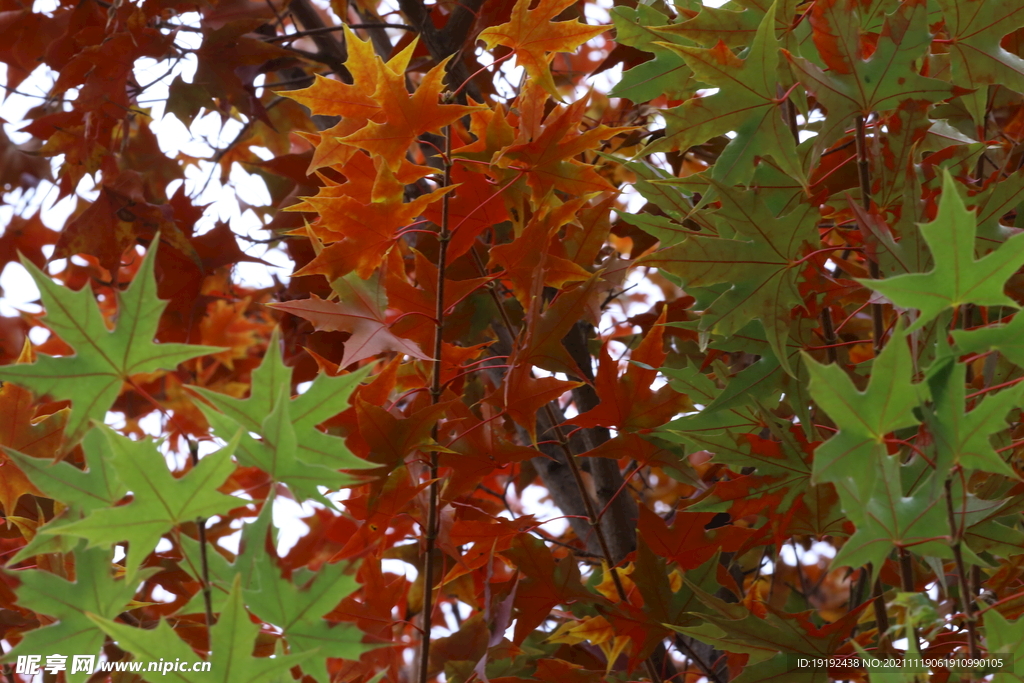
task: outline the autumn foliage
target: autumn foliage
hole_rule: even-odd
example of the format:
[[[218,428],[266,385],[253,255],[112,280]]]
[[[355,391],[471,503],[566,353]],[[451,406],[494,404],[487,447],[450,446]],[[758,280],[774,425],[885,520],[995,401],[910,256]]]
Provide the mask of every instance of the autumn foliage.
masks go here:
[[[0,0],[0,44],[6,119],[0,133],[0,269],[40,301],[0,315],[0,659],[10,683],[110,681],[369,683],[794,682],[1024,680],[1024,381],[1024,7],[1016,0],[733,0],[717,8],[694,1],[461,0],[457,2],[306,0]],[[209,673],[19,671],[19,657],[84,654],[106,661],[208,660]],[[902,669],[838,659],[860,655],[907,663]],[[211,203],[238,200],[230,221]]]

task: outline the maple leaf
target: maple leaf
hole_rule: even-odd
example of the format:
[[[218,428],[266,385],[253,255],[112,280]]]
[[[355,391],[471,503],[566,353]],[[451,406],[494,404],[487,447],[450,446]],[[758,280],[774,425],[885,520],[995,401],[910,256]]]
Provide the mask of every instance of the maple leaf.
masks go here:
[[[684,571],[672,570],[666,561],[650,548],[643,536],[638,536],[635,565],[628,578],[643,598],[643,606],[639,610],[633,605],[616,604],[619,610],[607,613],[615,633],[630,637],[633,642],[630,652],[630,663],[640,664],[666,636],[670,635],[670,625],[677,626],[698,624],[707,610],[692,587],[704,592],[717,590],[720,555],[718,551],[701,565]]]
[[[509,217],[500,186],[491,182],[483,174],[471,172],[464,163],[455,163],[452,168],[452,182],[455,189],[448,202],[447,206],[451,236],[447,251],[448,258],[453,260],[466,253],[472,248],[478,236],[487,229],[507,221]],[[440,203],[432,203],[423,211],[423,217],[438,225],[443,221]]]
[[[764,383],[741,381],[741,377],[734,378],[725,391],[720,391],[712,380],[693,366],[682,369],[663,367],[661,371],[669,380],[670,386],[690,397],[691,401],[705,405],[705,409],[694,414],[678,418],[663,425],[656,432],[657,436],[673,442],[691,443],[700,448],[709,447],[726,462],[730,462],[735,453],[742,458],[745,465],[756,465],[745,460],[751,456],[756,457],[756,448],[750,454],[743,447],[751,444],[745,439],[739,440],[736,435],[760,431],[762,419],[758,412],[736,401],[737,397],[752,397],[763,399]],[[765,359],[744,371],[751,379],[772,368],[774,359]],[[725,438],[718,438],[724,432]]]
[[[595,167],[573,158],[592,149],[600,142],[630,129],[626,127],[611,127],[599,125],[583,132],[578,129],[587,107],[589,97],[584,97],[569,105],[557,107],[532,129],[524,126],[515,142],[500,150],[491,161],[495,166],[514,172],[506,174],[513,179],[519,174],[524,175],[531,190],[531,200],[541,205],[551,190],[559,190],[571,197],[582,197],[594,192],[615,191],[615,187],[599,174]],[[527,88],[518,100],[523,108],[530,107],[534,98],[539,99],[535,88]]]
[[[383,123],[372,122],[340,140],[345,143],[358,146],[374,154],[380,155],[390,167],[395,168],[401,163],[410,145],[422,134],[428,132],[437,132],[462,117],[482,107],[475,106],[439,103],[448,58],[425,74],[414,94],[408,94],[404,74],[385,69],[380,72],[380,81],[374,95],[386,119]]]
[[[663,349],[663,342],[667,309],[663,308],[660,318],[630,356],[630,363],[625,373],[619,378],[618,369],[619,363],[611,358],[607,343],[602,347],[600,364],[595,383],[595,389],[602,402],[597,406],[567,422],[582,427],[604,426],[631,432],[646,432],[663,424],[677,414],[692,410],[693,404],[687,396],[679,394],[668,384],[652,391],[651,387],[667,355]]]
[[[98,198],[63,229],[55,246],[54,258],[67,258],[76,254],[88,254],[96,257],[102,267],[113,273],[119,269],[126,250],[135,245],[138,239],[153,239],[158,232],[166,245],[177,250],[195,262],[200,261],[192,246],[174,222],[172,207],[168,204],[157,205],[147,202],[144,197],[141,175],[134,171],[124,171],[112,181],[101,186]]]
[[[574,218],[576,213],[586,200],[582,198],[548,209],[543,209],[535,213],[520,235],[510,243],[495,246],[490,250],[491,264],[504,268],[504,277],[511,281],[512,291],[524,309],[529,309],[531,302],[544,287],[563,288],[567,283],[587,280],[591,277],[591,273],[573,262],[552,253],[552,239],[558,230]]]
[[[35,487],[47,497],[60,502],[67,507],[63,512],[48,522],[45,533],[38,533],[27,545],[20,549],[13,560],[17,561],[47,552],[69,552],[80,540],[62,536],[61,527],[76,521],[96,510],[115,506],[127,492],[127,488],[118,477],[111,461],[104,454],[110,449],[102,430],[94,429],[87,433],[82,442],[86,471],[81,470],[65,461],[47,461],[10,449],[5,449],[7,457],[14,462]]]
[[[21,452],[22,456],[37,459],[51,458],[58,452],[68,411],[64,408],[38,420],[34,419],[34,405],[29,392],[11,383],[4,383],[0,389],[0,444],[3,448]],[[0,503],[6,515],[13,515],[19,499],[23,494],[42,495],[17,464],[17,459],[0,454],[0,467],[3,474],[0,478]],[[32,359],[31,343],[27,339],[17,362],[25,365]]]
[[[386,65],[374,54],[370,40],[361,40],[349,26],[343,24],[342,29],[349,56],[345,64],[353,83],[346,83],[316,74],[313,83],[305,88],[279,93],[307,107],[313,115],[330,116],[339,116],[348,121],[354,121],[361,127],[365,122],[378,116],[381,112],[381,106],[373,97],[381,72],[386,68],[395,73],[404,73],[407,65],[408,54],[400,53]]]
[[[865,391],[858,391],[845,371],[836,364],[822,365],[808,358],[810,377],[809,393],[815,401],[839,427],[839,431],[815,451],[811,483],[835,482],[847,508],[862,499],[858,492],[866,495],[873,485],[874,467],[866,468],[864,464],[874,462],[880,457],[885,457],[885,438],[890,432],[920,423],[913,411],[926,397],[926,385],[912,385],[913,363],[904,332],[898,329],[872,364],[870,380]]]
[[[612,9],[611,14],[616,33],[616,43],[652,53],[654,57],[625,72],[609,93],[611,96],[627,98],[635,102],[651,100],[663,95],[682,98],[690,96],[696,87],[690,79],[691,71],[679,54],[664,46],[665,35],[655,27],[667,24],[669,20],[665,14],[650,6],[638,5],[634,8],[618,6]],[[682,44],[691,43],[683,39]]]
[[[0,268],[17,259],[19,253],[23,255],[34,264],[42,268],[46,261],[43,251],[44,246],[55,244],[58,238],[59,233],[46,227],[42,221],[40,214],[36,213],[27,219],[15,214],[6,226],[0,240]]]
[[[766,605],[762,617],[740,604],[728,603],[700,589],[694,589],[700,600],[712,609],[701,616],[706,623],[695,626],[671,627],[675,630],[725,651],[749,655],[745,672],[733,680],[751,682],[765,680],[775,680],[779,677],[795,681],[819,683],[829,680],[825,670],[807,668],[794,671],[786,655],[815,653],[819,656],[834,652],[847,637],[856,623],[861,610],[853,610],[838,621],[820,628],[811,621],[809,613],[787,614]]]
[[[314,323],[317,330],[341,331],[352,333],[346,341],[342,365],[347,366],[386,351],[393,351],[424,360],[430,359],[413,341],[399,337],[391,331],[386,316],[388,301],[379,270],[366,280],[361,280],[354,272],[335,280],[330,284],[340,300],[336,302],[321,299],[314,294],[307,300],[270,304],[275,308],[309,320]]]
[[[920,225],[920,230],[934,258],[934,267],[929,273],[911,273],[881,280],[857,280],[879,292],[898,306],[918,309],[921,313],[907,331],[918,330],[946,310],[968,303],[986,306],[1018,306],[1003,291],[1006,280],[1024,264],[1024,234],[1019,234],[1007,240],[997,249],[980,259],[975,259],[976,216],[966,209],[951,174],[946,170],[943,180],[943,189],[936,218],[932,223]]]
[[[402,312],[402,317],[393,323],[392,332],[401,338],[412,340],[421,348],[429,348],[433,343],[435,330],[434,317],[436,312],[438,273],[437,266],[418,251],[413,251],[416,285],[410,284],[404,257],[396,250],[391,253],[386,276],[386,291],[389,307]],[[489,278],[474,278],[460,281],[446,277],[444,291],[445,315],[450,320],[457,319],[459,311],[473,306],[473,294],[479,291],[489,282]],[[442,350],[442,370],[444,374],[451,373],[444,381],[457,372],[456,368],[461,361],[456,360],[459,356],[469,353],[471,348],[457,347],[443,343]]]
[[[894,547],[908,549],[920,554],[947,557],[951,556],[944,537],[949,536],[950,531],[943,493],[933,485],[933,475],[918,483],[909,495],[905,494],[899,457],[882,454],[873,460],[875,474],[869,495],[859,504],[848,506],[844,503],[844,511],[856,524],[856,532],[839,551],[831,563],[833,567],[859,567],[871,562],[875,577]]]
[[[65,427],[65,444],[72,445],[84,434],[91,419],[102,420],[120,392],[123,384],[131,382],[134,375],[165,369],[172,370],[182,361],[223,350],[216,347],[152,342],[165,304],[156,297],[153,270],[158,241],[154,240],[130,285],[118,295],[118,322],[115,330],[108,330],[99,307],[89,288],[73,291],[59,285],[28,260],[22,261],[42,294],[47,326],[76,351],[75,355],[63,357],[40,355],[35,364],[0,367],[0,378],[25,386],[39,395],[48,394],[58,399],[72,399],[72,408]]]
[[[539,625],[547,618],[553,607],[576,600],[594,600],[595,596],[586,590],[580,582],[579,568],[575,562],[569,561],[558,562],[541,540],[528,534],[519,534],[513,540],[510,548],[500,554],[512,561],[523,576],[516,589],[515,607],[517,620],[513,642],[520,643]]]
[[[969,331],[965,330],[953,330],[952,335],[958,351],[964,354],[985,352],[991,349],[1000,352],[1011,362],[1019,366],[1024,366],[1024,315],[1016,315],[1007,324],[993,325]]]
[[[365,469],[369,464],[351,453],[341,438],[321,432],[317,426],[349,408],[349,397],[365,375],[365,371],[332,377],[319,373],[306,391],[295,399],[290,398],[293,370],[284,364],[277,330],[270,337],[268,352],[259,367],[253,371],[250,397],[241,399],[196,386],[190,388],[208,401],[214,408],[199,405],[218,435],[226,440],[242,430],[236,453],[242,464],[259,467],[276,480],[286,483],[300,496],[322,499],[317,487],[326,486],[337,489],[362,480],[336,471],[337,469]],[[259,434],[264,438],[258,441],[249,434]]]
[[[576,19],[560,22],[551,21],[576,0],[541,0],[531,9],[532,0],[517,0],[509,21],[498,26],[489,27],[478,34],[478,40],[484,41],[488,49],[493,49],[497,44],[513,49],[518,65],[524,67],[528,77],[539,85],[556,100],[560,99],[550,71],[548,53],[561,52],[573,52],[581,45],[605,31],[607,27],[582,24]]]
[[[133,494],[132,501],[122,506],[93,509],[83,519],[54,528],[44,527],[40,532],[67,534],[87,538],[90,546],[105,546],[126,540],[131,544],[126,561],[126,576],[130,579],[135,577],[142,562],[152,551],[165,533],[179,524],[194,522],[198,517],[207,518],[244,505],[244,500],[217,492],[218,488],[236,468],[230,457],[237,444],[237,438],[222,449],[203,458],[197,466],[180,478],[175,478],[167,468],[164,457],[150,440],[132,441],[105,427],[97,427],[106,436],[109,457],[119,478]]]
[[[1005,475],[1014,479],[1019,478],[1011,467],[997,453],[990,442],[991,435],[1007,428],[1006,418],[1009,411],[1019,406],[1024,385],[1019,384],[984,399],[969,412],[964,412],[966,364],[957,364],[954,357],[936,359],[929,370],[928,378],[933,404],[927,421],[935,442],[935,467],[937,472],[946,472],[953,464]]]
[[[753,177],[755,156],[770,156],[783,172],[806,183],[802,163],[796,152],[796,142],[783,116],[777,75],[779,56],[778,42],[775,36],[775,3],[762,20],[746,58],[740,61],[722,40],[711,50],[666,43],[661,45],[680,54],[694,74],[694,78],[720,90],[714,95],[689,99],[682,106],[663,112],[667,122],[666,135],[647,147],[641,154],[690,148],[730,131],[736,131],[737,135],[725,148],[714,165],[713,177],[726,185],[747,184]]]
[[[1024,60],[1000,46],[1002,38],[1024,25],[1024,7],[1012,0],[983,1],[979,0],[939,0],[945,22],[945,28],[949,36],[948,49],[952,59],[952,74],[955,83],[966,88],[977,88],[981,85],[1003,85],[1018,92],[1024,92]]]
[[[713,181],[712,185],[721,196],[722,208],[713,216],[720,231],[718,235],[690,233],[682,243],[655,252],[642,258],[640,263],[657,267],[682,278],[686,287],[707,287],[724,284],[730,284],[709,307],[701,319],[700,328],[731,336],[755,317],[763,323],[771,349],[787,371],[793,373],[785,348],[792,308],[804,302],[796,285],[801,277],[800,260],[809,247],[819,242],[816,224],[818,217],[817,207],[802,203],[788,213],[779,215],[771,209],[767,199],[745,197],[741,189],[729,187]]]
[[[509,366],[503,385],[489,397],[487,401],[502,405],[515,422],[526,429],[532,441],[536,441],[536,412],[546,404],[579,385],[579,382],[562,380],[554,377],[535,377],[533,366],[552,372],[560,372],[579,377],[586,377],[563,345],[562,340],[576,321],[585,315],[590,300],[600,283],[600,275],[592,275],[589,280],[561,293],[543,312],[539,311],[540,297],[535,297],[532,301],[524,333],[517,343],[508,361]]]
[[[231,563],[219,552],[206,552],[205,572],[209,577],[212,611],[221,612],[237,577],[243,589],[258,587],[257,564],[267,561],[268,547],[276,547],[273,538],[267,543],[272,528],[273,496],[262,503],[258,517],[242,527],[239,543],[239,551]],[[182,568],[194,577],[197,583],[202,583],[204,574],[203,552],[199,542],[182,533],[176,540],[183,555]],[[183,615],[204,613],[206,606],[205,597],[201,587],[177,613]]]
[[[933,102],[947,99],[964,91],[946,82],[919,75],[914,62],[927,51],[931,41],[927,25],[927,3],[922,0],[901,3],[893,13],[887,16],[874,50],[867,59],[863,58],[858,13],[850,0],[827,0],[812,7],[810,18],[815,43],[828,72],[807,59],[782,51],[794,67],[799,79],[829,113],[815,140],[816,148],[824,148],[843,135],[856,116],[866,116],[872,112],[894,110],[902,100],[912,99]]]
[[[247,115],[269,121],[267,110],[255,93],[253,82],[263,65],[276,59],[295,60],[296,54],[282,47],[258,38],[250,34],[266,22],[262,18],[246,16],[203,26],[203,41],[195,52],[197,61],[193,82],[200,84],[223,103],[226,110],[233,105]]]
[[[153,682],[164,680],[179,681],[183,683],[230,683],[241,680],[257,683],[272,683],[279,680],[289,669],[314,657],[317,652],[292,653],[285,655],[277,653],[272,657],[254,657],[253,653],[260,626],[251,622],[244,603],[240,577],[236,576],[217,621],[210,629],[209,672],[194,672],[187,666],[180,670],[142,674],[142,679]],[[129,626],[95,614],[89,614],[89,619],[118,643],[120,647],[132,653],[137,658],[153,662],[166,661],[196,661],[197,657],[190,646],[177,636],[166,620],[161,619],[155,629],[145,629]]]
[[[719,552],[735,552],[756,532],[750,529],[729,525],[708,530],[706,526],[715,517],[715,513],[707,512],[698,513],[681,510],[675,512],[672,527],[668,526],[662,518],[642,505],[639,512],[638,528],[646,543],[655,554],[675,562],[683,569],[695,569]]]
[[[450,469],[450,474],[445,481],[442,499],[451,500],[473,489],[496,469],[505,469],[512,463],[525,461],[537,455],[537,451],[504,439],[499,428],[488,419],[480,420],[463,401],[452,401],[448,409],[451,419],[442,428],[442,433],[452,438],[443,440],[445,451],[440,454],[439,465]]]
[[[754,0],[739,0],[728,7],[702,6],[698,14],[689,19],[684,13],[679,22],[667,27],[663,26],[655,29],[659,34],[684,37],[701,45],[713,45],[724,40],[728,46],[734,48],[741,48],[749,46],[757,39],[757,34],[766,15],[773,14],[775,22],[774,31],[782,37],[792,32],[791,19],[798,4],[797,0],[783,0],[770,4]]]
[[[420,409],[407,418],[399,419],[383,408],[361,400],[356,405],[356,413],[360,428],[360,435],[369,445],[370,457],[373,461],[383,464],[390,470],[400,465],[408,455],[417,449],[438,448],[432,436],[433,429],[448,407],[447,403],[437,403]]]
[[[115,580],[110,560],[110,552],[105,549],[86,549],[83,542],[73,552],[75,560],[75,578],[73,582],[53,573],[37,569],[21,570],[13,573],[19,583],[17,593],[19,604],[30,605],[34,612],[55,618],[56,622],[25,633],[19,643],[3,657],[1,661],[14,661],[19,655],[34,654],[43,656],[68,653],[85,654],[99,653],[106,634],[89,618],[90,614],[112,619],[122,613],[136,592],[139,582],[126,579]],[[90,672],[71,673],[67,671],[68,683],[81,683],[90,677]],[[143,579],[155,572],[155,568],[142,571]]]
[[[309,88],[281,93],[306,106],[316,115],[342,117],[337,123],[317,133],[298,133],[316,147],[307,172],[337,164],[345,165],[358,152],[358,147],[341,140],[358,131],[371,121],[380,123],[384,118],[381,105],[374,97],[383,73],[404,76],[415,48],[414,43],[400,51],[385,63],[375,54],[371,41],[359,39],[348,27],[344,25],[344,39],[349,54],[345,66],[353,80],[352,85],[319,76]]]
[[[313,654],[312,661],[304,666],[305,672],[321,683],[328,682],[327,657],[356,659],[369,648],[361,643],[362,633],[352,624],[331,624],[321,618],[358,587],[356,579],[345,571],[343,564],[325,564],[316,573],[300,572],[290,580],[283,578],[276,562],[257,562],[255,569],[259,590],[244,589],[246,603],[255,615],[279,628],[288,644],[291,654]],[[303,582],[299,586],[294,583],[295,578]]]
[[[996,610],[990,610],[985,613],[984,632],[989,654],[993,656],[1002,655],[1008,655],[1011,661],[1007,662],[1007,666],[994,676],[993,683],[1015,683],[1021,680],[1019,675],[1014,675],[1018,668],[1024,666],[1024,617],[1011,622]]]
[[[404,187],[430,170],[413,166],[413,172],[395,174],[385,163],[377,161],[375,178],[368,198],[359,191],[361,183],[353,181],[332,189],[353,193],[336,196],[329,190],[317,196],[305,198],[303,203],[289,209],[314,210],[320,215],[320,220],[309,229],[325,242],[336,242],[322,251],[313,261],[295,272],[295,276],[323,274],[331,281],[353,270],[363,279],[369,278],[399,238],[399,230],[407,226],[430,205],[440,200],[452,188],[444,188],[420,196],[409,202],[404,202]],[[353,160],[364,160],[366,155],[357,155]]]

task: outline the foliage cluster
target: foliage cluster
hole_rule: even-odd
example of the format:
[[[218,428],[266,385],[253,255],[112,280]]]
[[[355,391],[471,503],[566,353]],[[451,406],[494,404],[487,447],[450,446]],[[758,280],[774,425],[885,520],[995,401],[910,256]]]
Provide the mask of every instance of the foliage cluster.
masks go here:
[[[208,658],[212,673],[141,674],[143,680],[351,683],[679,681],[971,681],[986,672],[947,666],[894,669],[795,668],[792,657],[906,653],[941,659],[1001,655],[1017,667],[995,673],[995,683],[1024,680],[1024,425],[1024,277],[1024,6],[1015,0],[734,0],[718,8],[690,0],[600,3],[589,0],[332,1],[280,0],[0,0],[0,52],[8,98],[47,78],[49,92],[0,136],[1,267],[27,268],[45,311],[0,317],[0,558],[0,630],[7,666],[21,655],[100,654],[108,661]],[[235,265],[263,262],[203,205],[193,168],[243,169],[266,188],[269,205],[244,207],[262,219],[268,249],[288,256],[295,269],[266,288],[245,284]],[[204,160],[163,151],[159,132],[172,118],[193,129],[209,112],[242,124],[236,138]],[[285,498],[304,505],[306,532],[291,548],[279,545],[273,511]],[[26,208],[49,189],[78,203],[58,231]],[[539,490],[559,514],[540,520],[523,501]],[[86,673],[51,672],[45,680],[97,681]],[[147,92],[166,87],[166,101],[146,110]],[[141,64],[156,64],[163,76],[140,83]]]

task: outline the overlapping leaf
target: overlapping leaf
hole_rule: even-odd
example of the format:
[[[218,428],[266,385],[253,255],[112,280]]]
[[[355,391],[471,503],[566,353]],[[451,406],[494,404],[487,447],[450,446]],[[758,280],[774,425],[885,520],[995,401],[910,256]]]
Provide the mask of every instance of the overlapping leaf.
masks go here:
[[[110,331],[89,287],[75,292],[59,285],[29,261],[22,261],[41,292],[48,327],[75,350],[75,355],[60,357],[41,355],[34,364],[0,367],[0,379],[17,383],[30,389],[38,395],[48,394],[58,399],[70,399],[74,402],[65,427],[65,443],[72,444],[82,437],[91,419],[102,420],[116,399],[124,383],[131,382],[133,376],[161,369],[174,370],[180,362],[222,350],[215,347],[169,343],[157,344],[152,341],[166,303],[157,298],[153,271],[158,242],[154,239],[132,283],[118,295],[118,317],[116,327]]]

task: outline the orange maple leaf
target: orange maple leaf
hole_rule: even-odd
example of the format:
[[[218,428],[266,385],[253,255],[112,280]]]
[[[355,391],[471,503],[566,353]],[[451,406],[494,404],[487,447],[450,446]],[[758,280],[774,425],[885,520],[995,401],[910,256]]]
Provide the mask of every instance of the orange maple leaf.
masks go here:
[[[582,427],[603,426],[625,431],[647,431],[665,423],[678,413],[694,409],[687,395],[680,394],[667,385],[652,391],[659,367],[665,362],[666,354],[663,348],[664,325],[668,309],[663,308],[659,320],[630,356],[632,361],[621,378],[618,372],[619,362],[613,359],[609,353],[607,343],[602,347],[600,365],[594,385],[601,401],[598,406],[570,420],[572,424]]]
[[[345,65],[352,78],[352,84],[317,76],[313,84],[307,88],[279,93],[309,108],[313,115],[340,116],[341,120],[332,127],[317,133],[297,133],[316,146],[308,171],[348,162],[357,151],[357,147],[340,140],[356,132],[371,121],[384,121],[384,114],[374,95],[381,79],[380,75],[386,71],[404,75],[412,52],[404,50],[385,63],[374,53],[371,42],[361,40],[346,26],[344,30],[349,55]]]
[[[542,204],[550,190],[559,190],[573,197],[579,197],[589,193],[609,191],[613,192],[617,189],[598,173],[592,165],[579,162],[574,157],[598,147],[599,143],[632,128],[599,126],[581,133],[579,127],[586,110],[589,97],[584,97],[566,107],[559,107],[551,111],[541,124],[538,116],[533,125],[523,125],[518,140],[503,150],[493,161],[496,166],[523,173],[532,190],[531,199],[535,204]],[[517,103],[521,110],[528,110],[537,94],[537,88],[526,88]]]
[[[540,0],[534,9],[529,9],[532,0],[518,0],[507,23],[486,29],[479,34],[478,39],[483,40],[489,49],[501,45],[511,48],[516,56],[517,64],[524,67],[529,78],[540,85],[557,100],[560,100],[549,67],[548,53],[561,52],[573,52],[582,44],[608,29],[604,26],[588,26],[575,19],[562,22],[550,21],[577,0]]]
[[[442,104],[440,99],[447,59],[433,68],[425,75],[416,91],[410,95],[407,89],[405,75],[388,69],[381,70],[379,86],[373,97],[380,106],[386,120],[381,123],[371,122],[359,130],[340,140],[345,143],[357,145],[385,159],[389,166],[396,167],[401,163],[408,149],[419,135],[428,132],[439,132],[445,126],[474,111],[481,110],[481,106]]]
[[[569,260],[552,253],[553,239],[560,228],[575,219],[576,213],[586,202],[586,197],[581,197],[551,209],[546,205],[541,212],[535,214],[519,236],[510,243],[491,248],[491,264],[501,266],[505,271],[505,278],[511,281],[514,294],[524,309],[529,309],[532,301],[545,286],[561,288],[568,282],[589,280],[591,273]]]
[[[67,407],[38,420],[33,420],[34,405],[31,392],[6,381],[0,388],[0,445],[34,457],[43,458],[52,458],[61,444],[64,424],[68,413]],[[0,449],[0,505],[8,517],[12,517],[19,498],[24,494],[42,495],[17,466]],[[17,363],[29,363],[32,359],[31,343],[27,339]]]
[[[345,184],[324,188],[317,196],[305,198],[303,203],[290,209],[315,210],[321,218],[309,228],[323,242],[336,242],[318,254],[316,258],[293,275],[323,274],[332,280],[354,270],[365,280],[379,266],[400,235],[400,229],[407,226],[431,204],[453,189],[449,186],[418,197],[409,203],[404,201],[404,186],[433,170],[423,167],[400,168],[398,175],[385,163],[378,162],[373,187],[368,189],[364,178],[349,172],[347,165],[343,170],[352,180]],[[363,172],[367,156],[358,154],[352,158]]]

